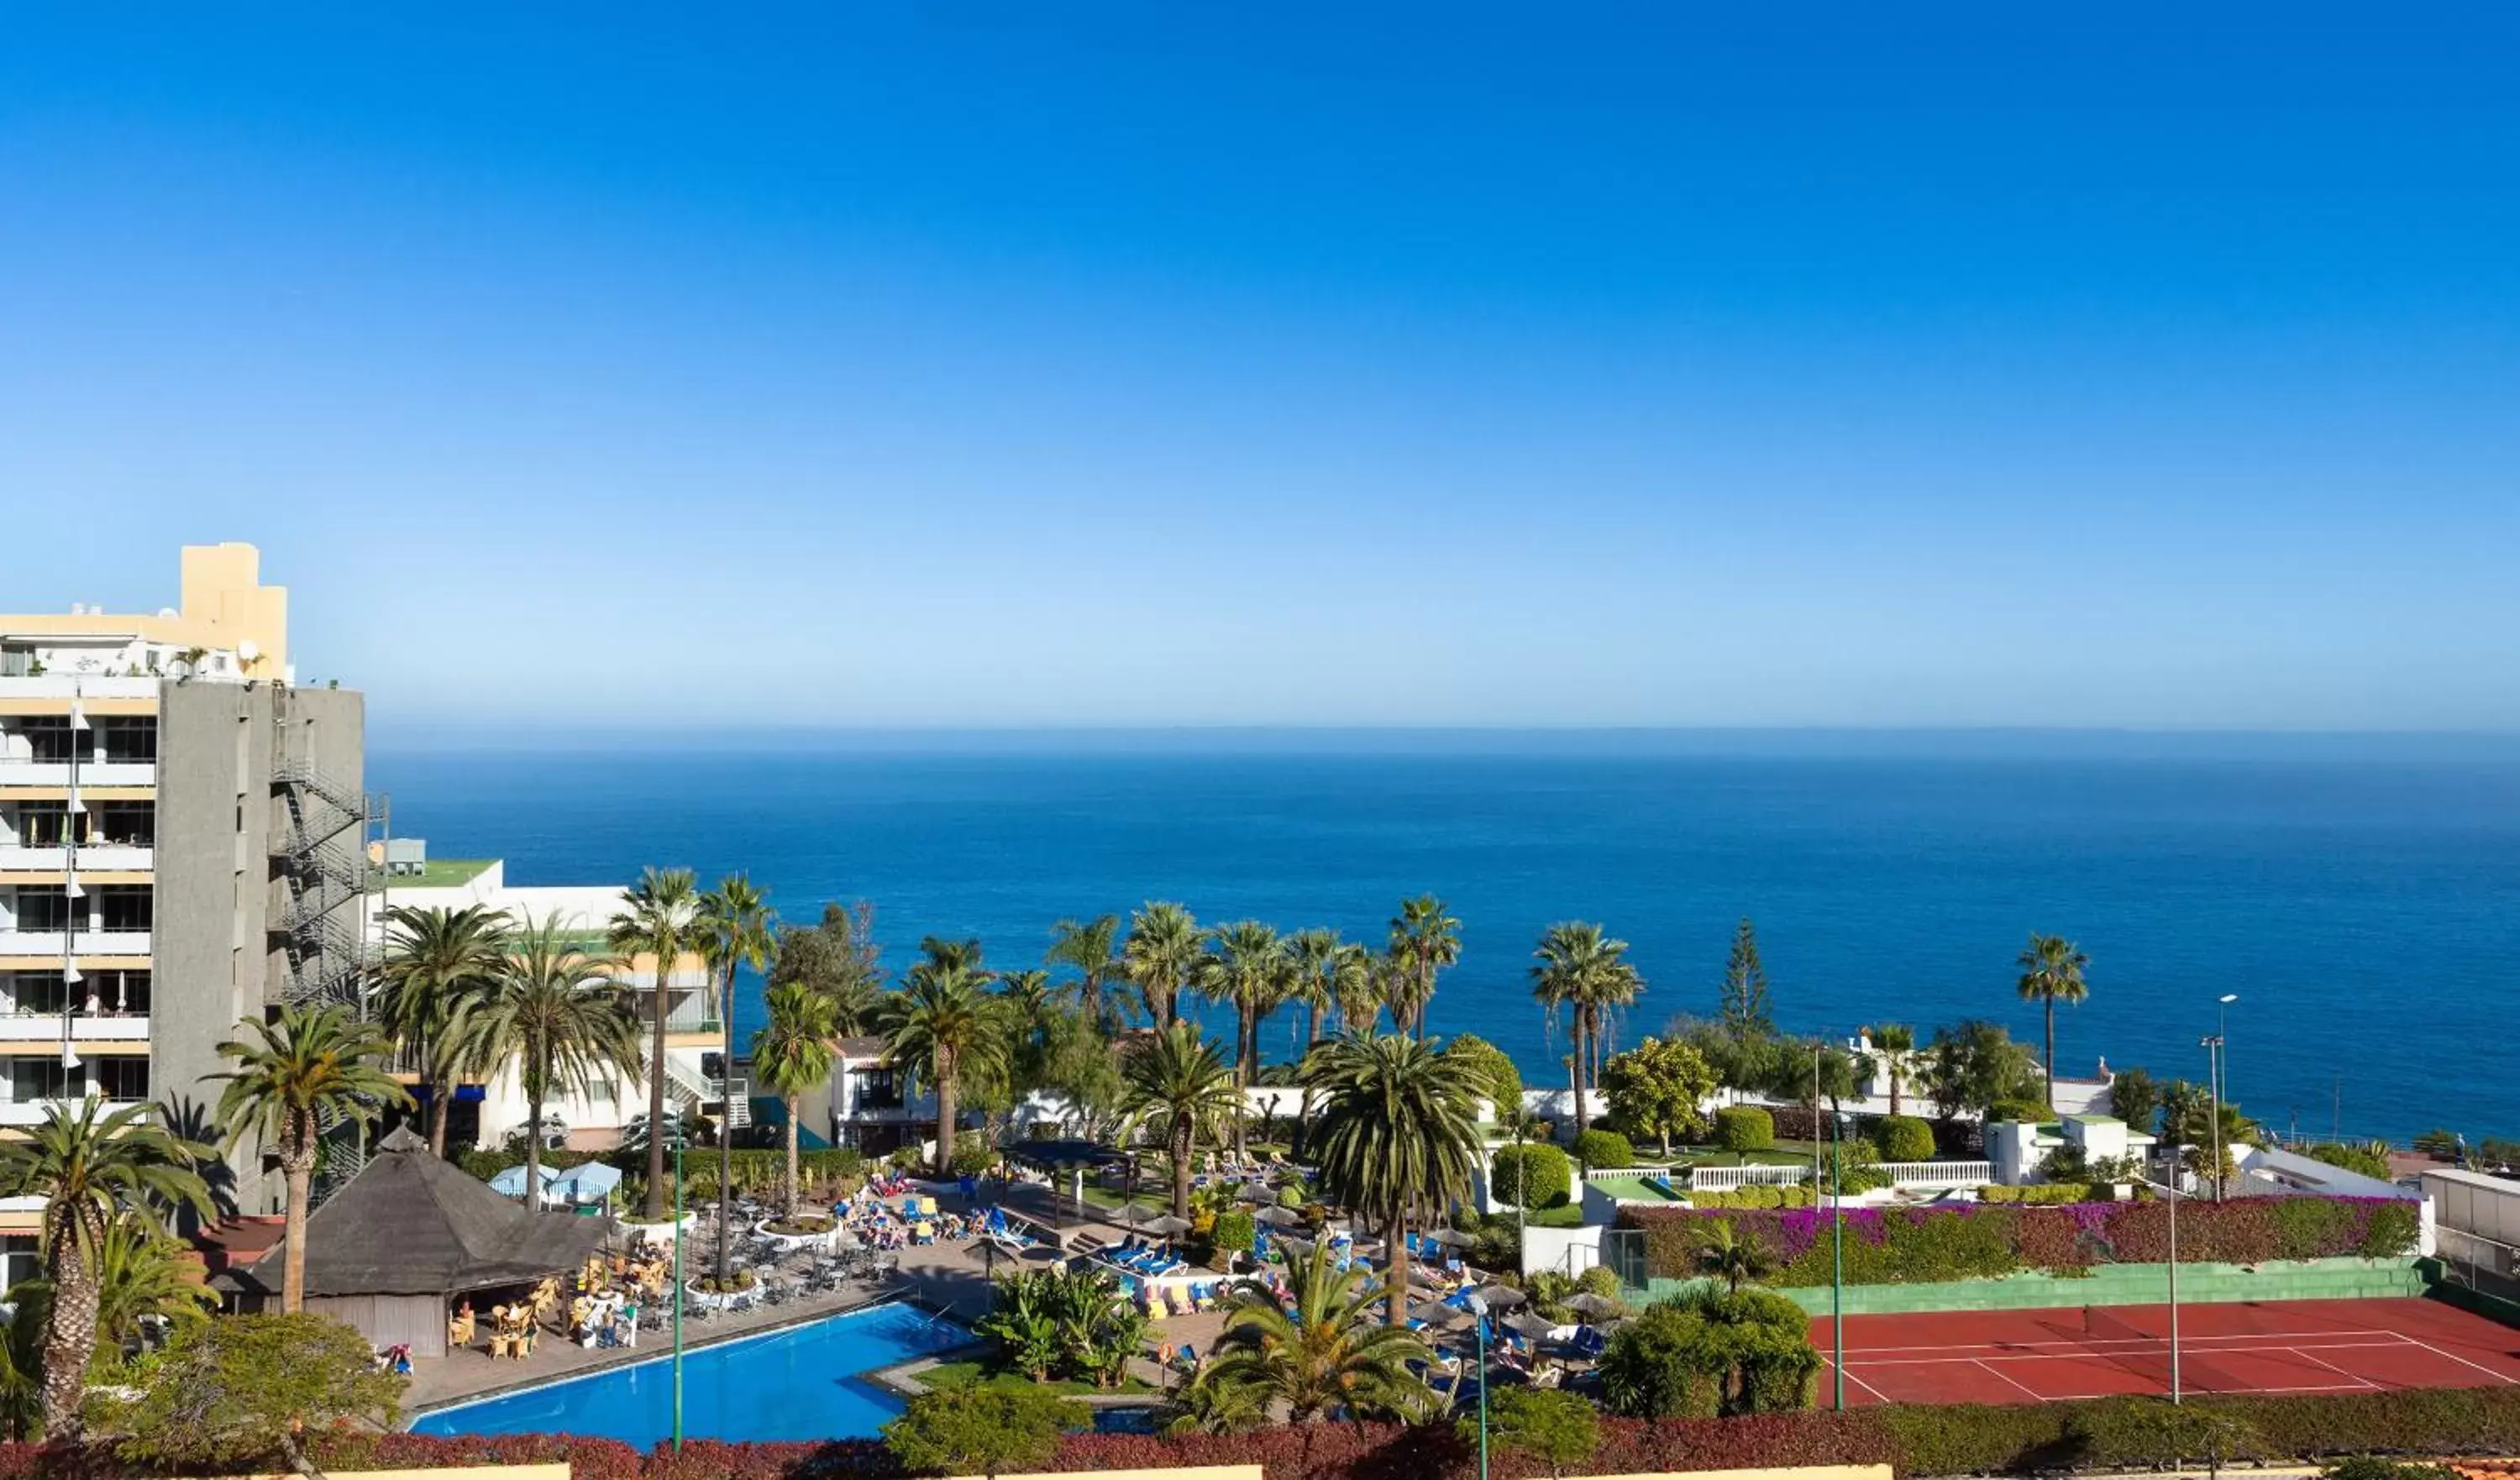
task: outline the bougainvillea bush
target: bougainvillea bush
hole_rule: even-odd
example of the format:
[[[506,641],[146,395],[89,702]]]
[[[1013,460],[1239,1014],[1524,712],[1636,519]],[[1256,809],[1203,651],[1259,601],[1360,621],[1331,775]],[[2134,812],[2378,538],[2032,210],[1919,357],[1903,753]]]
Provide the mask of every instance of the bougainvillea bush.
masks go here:
[[[1999,1277],[2029,1271],[2073,1276],[2103,1264],[2168,1262],[2170,1207],[2162,1201],[2049,1205],[1971,1204],[1927,1208],[1866,1208],[1846,1210],[1845,1278],[1848,1283],[1913,1283]],[[2224,1203],[2182,1202],[2178,1211],[2180,1262],[2254,1263],[2330,1257],[2401,1258],[2414,1253],[2418,1219],[2413,1204],[2393,1198],[2252,1197]],[[1821,1209],[1711,1212],[1681,1208],[1624,1207],[1619,1223],[1642,1231],[1647,1273],[1680,1279],[1696,1273],[1696,1251],[1716,1222],[1732,1223],[1735,1235],[1761,1244],[1778,1268],[1772,1282],[1788,1287],[1831,1282],[1830,1213]]]

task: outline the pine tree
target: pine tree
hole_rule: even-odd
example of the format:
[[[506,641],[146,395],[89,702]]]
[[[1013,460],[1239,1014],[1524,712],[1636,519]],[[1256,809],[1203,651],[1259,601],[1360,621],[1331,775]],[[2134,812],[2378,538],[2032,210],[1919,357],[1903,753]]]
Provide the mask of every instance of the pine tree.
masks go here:
[[[1735,1032],[1769,1033],[1775,1030],[1770,1011],[1768,983],[1763,968],[1752,923],[1746,917],[1738,923],[1728,963],[1721,1003],[1721,1021]]]

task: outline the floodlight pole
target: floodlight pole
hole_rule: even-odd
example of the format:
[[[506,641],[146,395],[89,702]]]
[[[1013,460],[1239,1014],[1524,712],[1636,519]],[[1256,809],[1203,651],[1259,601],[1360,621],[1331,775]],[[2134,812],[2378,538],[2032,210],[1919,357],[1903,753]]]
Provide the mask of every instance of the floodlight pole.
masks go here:
[[[683,1145],[675,1145],[674,1173],[675,1179],[673,1259],[674,1307],[673,1311],[672,1439],[674,1451],[680,1454],[683,1444],[684,1395],[684,1349],[683,1309],[685,1297],[682,1255],[683,1235]],[[658,1134],[662,1127],[651,1126],[651,1134]]]
[[[1832,1318],[1834,1347],[1833,1375],[1835,1411],[1843,1412],[1846,1405],[1843,1291],[1842,1116],[1834,1114],[1831,1119],[1832,1170],[1831,1206],[1832,1218]]]
[[[1484,1298],[1473,1291],[1466,1303],[1474,1318],[1474,1334],[1479,1382],[1479,1408],[1478,1428],[1480,1480],[1488,1480],[1489,1455],[1488,1387],[1486,1350],[1488,1304]]]

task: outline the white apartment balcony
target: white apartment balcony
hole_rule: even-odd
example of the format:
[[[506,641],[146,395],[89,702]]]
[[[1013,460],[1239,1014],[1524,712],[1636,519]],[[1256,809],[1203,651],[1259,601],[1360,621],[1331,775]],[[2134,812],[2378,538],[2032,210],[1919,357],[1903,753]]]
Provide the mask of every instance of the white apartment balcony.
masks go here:
[[[150,1040],[151,1019],[145,1015],[103,1016],[80,1013],[69,1017],[70,1041],[73,1045],[87,1043],[144,1043]],[[60,1012],[16,1014],[0,1007],[0,1051],[31,1043],[58,1047],[63,1038],[64,1017]]]
[[[55,1103],[74,1106],[80,1097],[67,1097],[56,1100],[0,1101],[0,1127],[25,1128],[42,1124],[46,1118],[46,1107]],[[147,1101],[103,1099],[100,1108],[101,1114],[142,1105]]]
[[[81,873],[144,873],[154,871],[154,847],[132,846],[85,845],[76,850],[76,865]],[[71,864],[70,850],[59,847],[34,848],[0,846],[0,872],[66,872]]]
[[[51,673],[32,676],[22,675],[0,676],[0,701],[29,698],[54,699],[153,699],[158,695],[159,680],[157,676],[112,677],[72,674]]]
[[[0,928],[0,962],[33,959],[60,960],[69,956],[90,957],[148,957],[152,952],[152,932],[145,930],[109,930],[87,929],[72,933],[56,930],[27,931]]]
[[[156,785],[156,762],[148,761],[85,760],[75,765],[76,783],[80,787],[146,787]],[[34,787],[63,788],[71,785],[73,766],[66,762],[0,755],[0,787]]]

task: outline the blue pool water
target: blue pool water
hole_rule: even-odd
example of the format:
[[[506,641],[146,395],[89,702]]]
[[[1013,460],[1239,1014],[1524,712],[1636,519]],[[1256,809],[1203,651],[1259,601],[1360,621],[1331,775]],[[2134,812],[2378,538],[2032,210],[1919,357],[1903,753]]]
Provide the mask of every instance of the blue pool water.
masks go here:
[[[968,1331],[907,1306],[889,1305],[686,1353],[684,1364],[684,1436],[727,1440],[808,1440],[875,1436],[903,1405],[862,1379],[862,1374],[970,1340]],[[426,1414],[412,1425],[415,1432],[433,1435],[564,1432],[615,1439],[645,1448],[671,1437],[673,1377],[670,1356]]]

